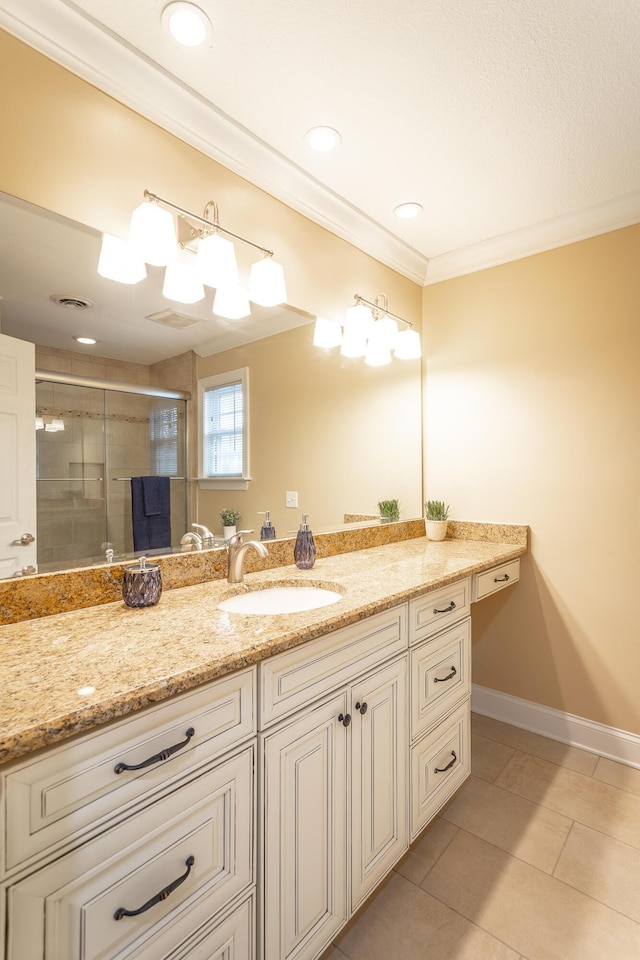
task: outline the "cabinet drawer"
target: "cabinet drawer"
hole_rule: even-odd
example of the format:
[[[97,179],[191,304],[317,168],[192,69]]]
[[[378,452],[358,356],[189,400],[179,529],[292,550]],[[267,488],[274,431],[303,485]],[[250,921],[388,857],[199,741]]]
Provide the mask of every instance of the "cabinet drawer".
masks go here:
[[[412,841],[470,774],[470,702],[466,701],[457,708],[436,728],[416,743],[411,749],[411,839]]]
[[[474,576],[473,581],[473,597],[474,601],[479,600],[518,581],[519,579],[520,562],[519,558],[506,563]]]
[[[255,901],[252,897],[230,911],[225,913],[212,923],[205,902],[173,921],[169,931],[161,931],[144,943],[143,947],[135,951],[135,960],[255,960],[256,953],[255,918]]]
[[[362,624],[355,624],[267,659],[259,664],[260,716],[259,725],[262,729],[296,709],[307,704],[383,662],[407,647],[407,606],[403,605],[366,619]]]
[[[192,692],[140,712],[101,731],[52,749],[39,758],[17,763],[3,774],[6,799],[7,838],[4,869],[9,871],[51,850],[68,844],[116,815],[120,817],[133,806],[156,795],[200,765],[211,760],[255,734],[256,669],[251,668],[201,687]],[[180,742],[186,745],[165,760],[160,760],[138,770],[115,772],[117,764],[137,765]],[[191,728],[196,732],[189,740],[186,732]]]
[[[254,750],[251,746],[103,834],[11,887],[8,894],[8,960],[38,957],[44,960],[115,960],[141,948],[150,936],[172,937],[173,922],[197,906],[212,916],[254,883]],[[183,876],[182,882],[169,894],[141,911],[165,888]],[[121,907],[138,915],[116,918]],[[187,875],[190,857],[195,859]]]
[[[416,643],[432,635],[459,620],[469,616],[470,610],[470,594],[471,582],[468,578],[435,591],[410,602],[410,644]]]
[[[430,728],[439,718],[447,713],[459,700],[469,697],[471,692],[471,619],[467,619],[411,650],[411,735],[413,739]]]

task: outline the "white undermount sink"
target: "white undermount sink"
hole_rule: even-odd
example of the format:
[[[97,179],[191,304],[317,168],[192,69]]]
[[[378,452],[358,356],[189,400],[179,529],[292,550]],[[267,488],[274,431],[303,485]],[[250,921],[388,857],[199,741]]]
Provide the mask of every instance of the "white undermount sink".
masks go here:
[[[306,611],[333,604],[343,599],[342,594],[328,589],[310,586],[275,586],[254,590],[233,596],[219,603],[218,608],[224,611],[245,614],[282,614]]]

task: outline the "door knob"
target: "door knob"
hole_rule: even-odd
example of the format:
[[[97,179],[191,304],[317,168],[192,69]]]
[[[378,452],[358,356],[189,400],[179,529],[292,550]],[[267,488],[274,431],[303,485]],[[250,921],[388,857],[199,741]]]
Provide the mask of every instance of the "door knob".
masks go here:
[[[25,533],[18,539],[13,541],[13,544],[18,545],[26,546],[31,544],[35,541],[35,537],[30,533]]]
[[[32,575],[37,573],[37,569],[34,565],[30,565],[22,568],[21,575],[25,576]]]

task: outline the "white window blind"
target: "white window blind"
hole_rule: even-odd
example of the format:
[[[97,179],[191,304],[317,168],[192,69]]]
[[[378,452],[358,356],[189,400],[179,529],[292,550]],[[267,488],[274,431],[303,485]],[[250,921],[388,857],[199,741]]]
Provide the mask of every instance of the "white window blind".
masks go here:
[[[149,425],[151,456],[152,461],[151,472],[161,476],[177,476],[179,470],[178,433],[179,429],[178,420],[178,404],[156,403],[150,411]]]
[[[244,472],[244,448],[245,400],[242,380],[205,389],[203,396],[203,416],[204,450],[203,465],[205,477],[242,477]]]

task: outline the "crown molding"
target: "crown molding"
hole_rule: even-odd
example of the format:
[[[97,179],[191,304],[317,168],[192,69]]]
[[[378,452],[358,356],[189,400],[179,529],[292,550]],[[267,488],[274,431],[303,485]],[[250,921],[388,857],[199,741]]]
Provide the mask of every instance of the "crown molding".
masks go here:
[[[313,221],[418,284],[424,285],[428,262],[426,257],[374,221],[194,92],[95,22],[66,3],[47,0],[1,0],[0,26],[41,53],[176,136]]]
[[[640,191],[614,199],[574,212],[438,256],[429,259],[425,286],[544,252],[556,248],[629,226],[640,222]]]

